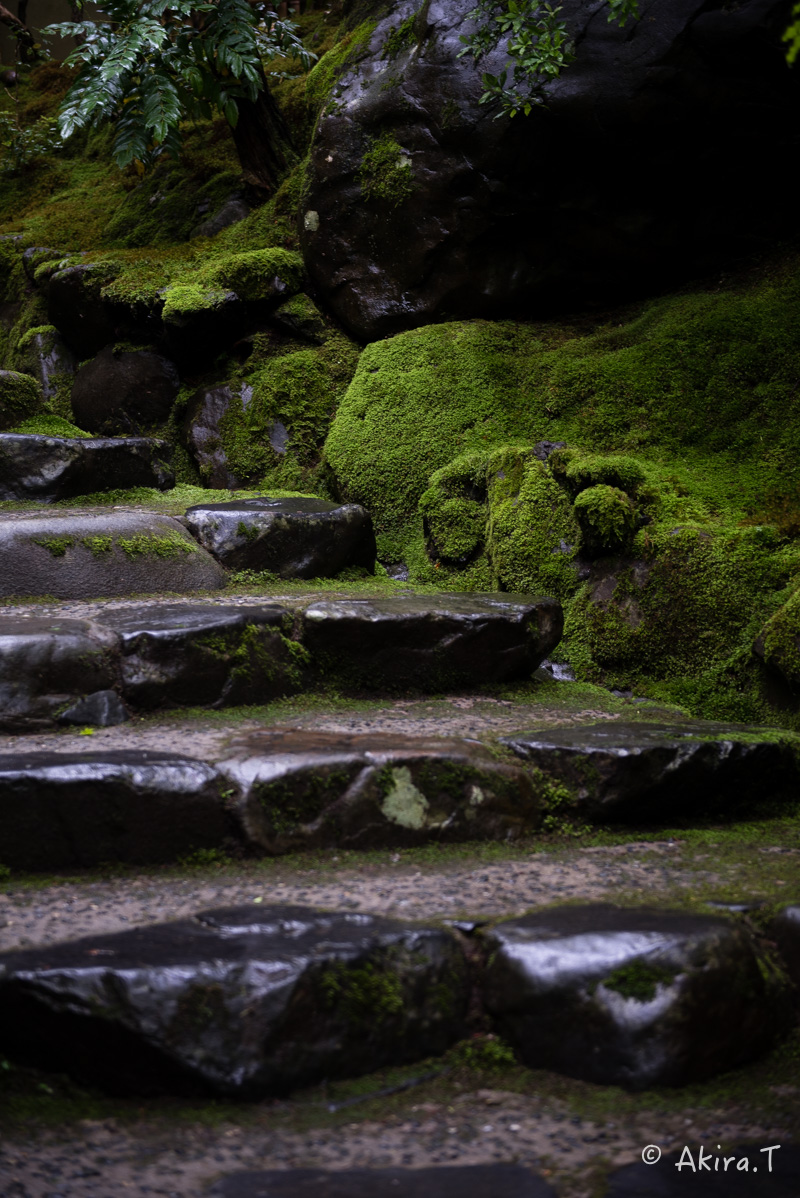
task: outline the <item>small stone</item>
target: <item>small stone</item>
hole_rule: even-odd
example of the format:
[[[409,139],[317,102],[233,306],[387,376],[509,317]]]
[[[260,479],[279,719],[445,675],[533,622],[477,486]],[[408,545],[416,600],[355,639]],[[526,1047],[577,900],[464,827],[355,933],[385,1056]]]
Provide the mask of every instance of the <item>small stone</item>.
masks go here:
[[[130,714],[114,690],[106,689],[88,695],[61,713],[58,718],[59,723],[69,725],[108,727],[118,725],[130,719]]]

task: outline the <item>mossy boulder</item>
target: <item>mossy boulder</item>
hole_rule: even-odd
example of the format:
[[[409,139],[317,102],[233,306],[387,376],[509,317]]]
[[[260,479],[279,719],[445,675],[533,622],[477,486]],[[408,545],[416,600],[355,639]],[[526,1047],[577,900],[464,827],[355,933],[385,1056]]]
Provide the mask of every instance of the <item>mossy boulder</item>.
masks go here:
[[[8,370],[0,370],[0,429],[9,429],[25,420],[33,417],[44,408],[44,400],[41,386],[32,376]]]
[[[754,642],[754,652],[774,671],[781,677],[794,695],[800,694],[800,588],[797,588],[786,601],[768,620]]]
[[[283,298],[287,298],[301,290],[304,271],[302,256],[294,252],[274,247],[229,255],[209,271],[209,281],[213,285],[232,290],[245,302],[279,301]]]
[[[605,552],[622,551],[631,541],[635,525],[635,509],[630,497],[623,491],[607,484],[600,484],[581,491],[574,501],[574,510],[583,535],[583,550],[585,554],[597,556]]]

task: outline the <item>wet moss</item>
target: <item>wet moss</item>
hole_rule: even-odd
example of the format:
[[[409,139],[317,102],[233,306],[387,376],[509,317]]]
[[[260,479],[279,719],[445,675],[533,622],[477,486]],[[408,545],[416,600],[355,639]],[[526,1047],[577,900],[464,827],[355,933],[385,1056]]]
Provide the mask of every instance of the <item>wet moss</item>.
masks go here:
[[[394,208],[403,204],[413,192],[415,187],[411,159],[391,133],[383,132],[379,137],[372,139],[361,160],[358,175],[362,195],[367,202],[378,202]]]
[[[13,371],[1,371],[0,376],[0,430],[12,427],[38,414],[45,407],[41,387],[32,377]]]

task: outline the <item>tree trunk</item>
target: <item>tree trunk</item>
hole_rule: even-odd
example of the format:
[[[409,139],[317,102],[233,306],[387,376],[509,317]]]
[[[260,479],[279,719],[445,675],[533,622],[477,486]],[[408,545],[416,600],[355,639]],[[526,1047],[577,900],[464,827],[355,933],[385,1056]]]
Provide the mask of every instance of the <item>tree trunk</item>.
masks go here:
[[[271,195],[297,159],[295,154],[289,130],[265,81],[263,89],[254,101],[242,99],[237,101],[238,121],[233,131],[234,141],[246,183],[261,191]]]

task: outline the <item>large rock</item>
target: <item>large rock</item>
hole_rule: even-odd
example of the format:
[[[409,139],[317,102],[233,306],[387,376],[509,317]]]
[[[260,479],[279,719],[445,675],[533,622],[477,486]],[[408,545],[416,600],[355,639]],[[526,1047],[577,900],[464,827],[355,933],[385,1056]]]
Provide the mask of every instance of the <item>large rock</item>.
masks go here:
[[[102,491],[143,486],[165,490],[174,486],[175,477],[170,465],[171,448],[165,441],[145,438],[106,439],[96,438],[72,438],[40,435],[0,433],[0,499],[24,499],[49,502]]]
[[[261,703],[299,689],[304,658],[302,647],[283,634],[291,630],[291,619],[287,610],[277,605],[254,607],[176,604],[117,609],[100,615],[97,622],[115,631],[121,643],[120,686],[124,699],[136,707],[147,709],[171,704],[224,706],[235,703]]]
[[[169,591],[181,593],[225,586],[226,576],[221,567],[198,545],[182,525],[169,517],[145,512],[98,511],[75,515],[6,515],[0,525],[0,551],[5,566],[0,581],[0,595],[51,596],[58,598],[83,598]]]
[[[769,933],[778,946],[781,956],[796,987],[800,990],[800,905],[791,905],[783,908],[777,912],[770,924]]]
[[[554,600],[520,595],[467,593],[432,596],[409,596],[374,599],[320,600],[310,604],[302,611],[302,641],[320,663],[345,683],[373,690],[393,691],[411,687],[436,690],[459,685],[475,686],[529,676],[560,640],[563,626],[562,606]]]
[[[221,847],[231,829],[217,772],[206,763],[168,753],[138,750],[79,753],[27,752],[0,755],[0,840],[3,864],[15,869],[42,870],[87,867],[109,862],[137,864],[168,862],[198,849]]]
[[[52,273],[46,283],[49,320],[60,332],[71,349],[82,359],[92,357],[106,346],[126,340],[147,344],[161,333],[160,312],[144,303],[128,303],[105,296],[104,289],[113,279],[113,271],[106,265],[78,264],[66,266]]]
[[[783,800],[794,801],[800,776],[797,754],[790,740],[780,741],[771,730],[765,733],[700,721],[671,725],[609,721],[594,725],[581,725],[506,736],[500,742],[549,775],[564,781],[571,788],[575,809],[597,819],[648,821],[678,813],[730,812]]]
[[[314,498],[278,499],[265,496],[254,499],[191,507],[186,512],[187,525],[203,547],[227,568],[268,571],[285,578],[332,577],[345,567],[362,567],[373,573],[375,562],[375,539],[369,514],[358,505],[338,505]]]
[[[19,363],[21,367],[35,377],[41,385],[44,400],[54,399],[64,382],[74,375],[77,368],[77,360],[54,327],[45,326],[39,329],[31,330],[21,339],[18,351]]]
[[[731,1146],[712,1142],[697,1142],[687,1134],[687,1145],[653,1163],[642,1160],[616,1170],[607,1176],[605,1198],[752,1198],[757,1192],[758,1198],[795,1198],[800,1191],[800,1148],[793,1144],[758,1141]]]
[[[7,731],[23,731],[52,726],[60,714],[88,695],[110,689],[116,681],[115,656],[118,638],[110,631],[85,620],[41,617],[23,618],[8,615],[0,619],[0,728]]]
[[[195,393],[187,408],[183,424],[184,433],[189,451],[198,467],[204,485],[210,488],[227,489],[237,489],[243,487],[247,482],[232,471],[222,441],[222,421],[232,403],[244,405],[245,389],[235,398],[228,384],[210,388],[202,387]]]
[[[238,1173],[227,1176],[210,1189],[211,1198],[386,1198],[390,1195],[394,1198],[555,1198],[555,1191],[539,1176],[517,1163],[464,1166],[443,1166],[407,1169],[403,1168],[351,1169],[330,1171],[318,1169],[291,1169]]]
[[[232,746],[233,754],[218,766],[241,792],[235,809],[247,840],[270,855],[321,847],[358,848],[411,845],[433,840],[449,842],[470,839],[508,840],[535,829],[541,819],[538,791],[523,771],[497,761],[490,751],[473,741],[378,734],[344,734],[291,730],[257,733]]]
[[[361,914],[328,914],[301,907],[251,906],[199,914],[196,918],[42,948],[20,950],[0,955],[0,1048],[9,1057],[35,1060],[119,1092],[197,1088],[244,1098],[279,1093],[326,1078],[355,1075],[441,1053],[462,1034],[469,990],[464,959],[454,936],[444,930]]]
[[[709,9],[704,0],[658,0],[622,29],[608,21],[607,7],[570,0],[558,10],[576,47],[576,61],[544,89],[545,104],[526,116],[496,120],[491,106],[479,105],[484,71],[497,75],[508,65],[505,42],[478,63],[459,55],[474,0],[456,0],[419,7],[415,0],[405,0],[380,20],[366,43],[351,53],[326,99],[313,141],[300,229],[308,273],[326,303],[356,336],[367,341],[438,320],[542,311],[657,288],[701,272],[794,224],[792,169],[800,78],[786,66],[780,34],[786,23],[785,7],[776,0],[757,0]]]
[[[525,1064],[600,1083],[634,1089],[697,1082],[752,1059],[767,1049],[792,1020],[785,988],[759,955],[743,926],[721,919],[653,909],[626,909],[605,905],[550,909],[498,924],[485,935],[490,956],[485,985],[486,1006]]]
[[[71,394],[72,409],[78,426],[91,432],[107,435],[136,434],[167,419],[180,387],[180,378],[176,367],[170,360],[157,353],[147,350],[122,351],[110,345],[79,369],[75,377]]]

